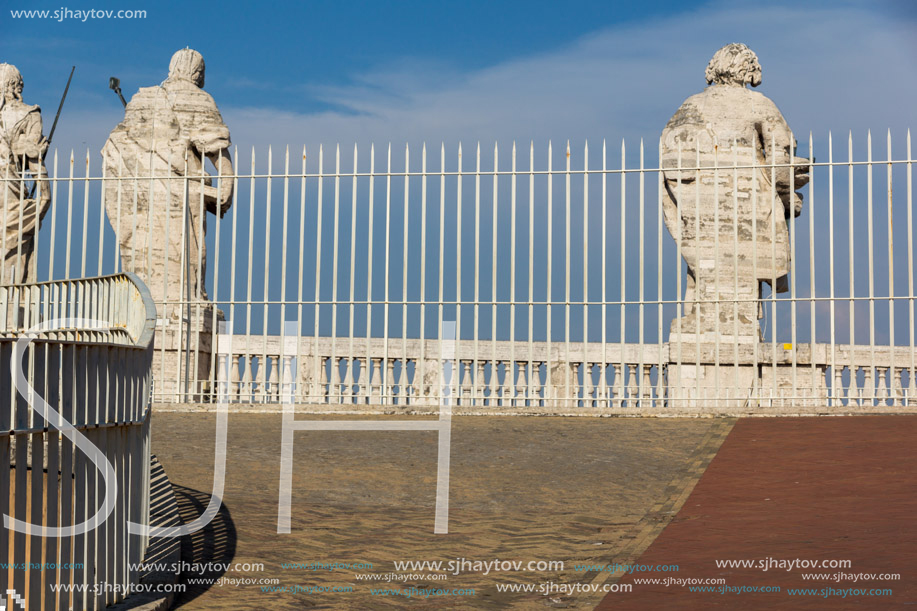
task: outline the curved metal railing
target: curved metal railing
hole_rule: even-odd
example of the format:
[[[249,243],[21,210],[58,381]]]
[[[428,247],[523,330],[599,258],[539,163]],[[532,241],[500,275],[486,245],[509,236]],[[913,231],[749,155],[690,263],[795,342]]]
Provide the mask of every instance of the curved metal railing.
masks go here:
[[[13,590],[35,609],[101,609],[124,598],[139,575],[129,565],[141,562],[149,537],[129,533],[128,522],[149,522],[150,404],[155,308],[146,287],[136,275],[126,273],[100,277],[0,287],[0,514],[6,516],[0,534],[0,550],[9,557],[9,569],[0,568],[0,592]]]

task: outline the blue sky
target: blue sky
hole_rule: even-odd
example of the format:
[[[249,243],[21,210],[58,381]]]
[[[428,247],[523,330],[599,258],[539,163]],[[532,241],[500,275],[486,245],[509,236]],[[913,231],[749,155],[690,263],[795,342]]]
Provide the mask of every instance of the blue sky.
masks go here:
[[[628,141],[628,167],[635,167],[641,137],[647,144],[647,167],[654,167],[659,132],[683,100],[704,88],[704,69],[713,52],[728,42],[744,42],[757,52],[764,70],[761,91],[778,104],[803,146],[812,132],[819,161],[826,160],[827,131],[835,133],[835,160],[844,159],[847,130],[853,131],[856,158],[865,158],[866,129],[873,130],[876,159],[884,159],[886,130],[891,130],[894,157],[903,158],[905,130],[913,125],[917,83],[917,10],[906,0],[806,2],[463,2],[327,2],[198,4],[142,1],[58,3],[12,0],[0,15],[0,60],[18,65],[25,77],[25,101],[43,106],[47,133],[71,64],[78,67],[54,142],[65,158],[74,147],[79,160],[88,147],[96,175],[103,141],[124,115],[118,99],[108,88],[108,77],[119,76],[126,96],[165,79],[171,53],[187,45],[200,51],[207,61],[206,89],[215,97],[240,153],[235,167],[247,173],[253,146],[262,171],[268,144],[274,147],[275,171],[281,169],[281,148],[308,146],[312,165],[318,144],[326,145],[325,171],[332,169],[334,145],[341,144],[344,171],[349,171],[354,143],[361,145],[361,171],[368,169],[368,144],[377,144],[377,171],[386,145],[392,143],[396,170],[403,166],[404,144],[411,144],[414,165],[422,142],[429,144],[431,166],[438,163],[439,143],[445,142],[449,167],[454,167],[458,142],[465,144],[467,171],[475,143],[482,142],[482,167],[493,168],[493,142],[500,141],[500,168],[508,168],[512,142],[521,144],[520,165],[526,168],[528,143],[533,141],[539,166],[544,164],[548,140],[554,141],[555,169],[562,164],[564,141],[571,140],[574,164],[581,163],[583,146],[589,140],[592,164],[598,164],[602,140],[609,143],[609,166],[618,166],[621,139]],[[267,249],[263,214],[255,214],[254,260],[228,269],[230,224],[238,221],[240,236],[246,234],[248,186],[243,183],[234,215],[221,228],[221,287],[213,289],[214,255],[208,268],[208,292],[227,300],[229,278],[265,268],[260,258],[270,249],[270,300],[280,300],[278,230]],[[10,10],[147,10],[146,19],[13,19]],[[396,185],[392,208],[392,295],[401,295],[400,203]],[[807,266],[809,206],[800,218],[799,296],[811,294]],[[356,270],[358,295],[365,277],[365,184],[361,189]],[[647,270],[655,271],[655,184],[648,184]],[[340,287],[349,285],[350,212],[342,210]],[[814,294],[824,296],[826,290],[824,234],[819,230],[813,252],[819,262]],[[666,299],[674,299],[674,246],[665,235]],[[864,174],[856,174],[857,246],[862,242]],[[827,222],[824,174],[818,176],[816,227]],[[331,253],[324,247],[322,299],[331,299]],[[311,299],[313,256],[307,247],[303,297]],[[616,299],[618,257],[609,258],[609,299]],[[838,244],[839,294],[844,294],[846,247]],[[857,256],[856,295],[866,294],[863,257]],[[114,236],[103,222],[106,261],[114,262]],[[378,251],[385,220],[378,205],[373,227]],[[331,244],[331,206],[325,202],[324,245]],[[636,299],[636,266],[629,266],[627,298]],[[590,275],[599,260],[597,234],[590,239]],[[582,210],[573,206],[573,236],[582,235]],[[554,273],[559,274],[564,243],[555,238]],[[880,212],[885,183],[877,173],[874,195]],[[845,177],[838,175],[836,201],[846,203]],[[846,242],[846,217],[838,213],[836,236]],[[412,187],[412,229],[417,223],[418,188]],[[89,229],[100,226],[95,200],[88,215]],[[878,217],[876,252],[882,254],[883,217]],[[275,201],[270,224],[280,226],[282,209]],[[384,274],[380,252],[375,253],[373,276]],[[465,257],[471,252],[471,227],[464,227]],[[456,274],[447,261],[447,300]],[[257,189],[256,210],[264,210],[263,182]],[[501,287],[506,281],[505,252],[500,251]],[[452,256],[455,236],[446,236],[446,258]],[[876,281],[881,295],[886,280],[880,265]],[[211,224],[207,252],[214,253],[215,230]],[[262,299],[258,270],[252,299]],[[508,201],[506,180],[501,183],[501,207]],[[373,300],[381,299],[381,281],[374,281]],[[613,242],[619,234],[612,219],[607,233]],[[655,298],[655,280],[649,278],[647,298]],[[487,247],[481,263],[489,274],[490,253]],[[637,256],[635,239],[630,239],[627,256]],[[896,274],[901,296],[907,272]],[[310,191],[306,214],[313,214],[315,200]],[[472,265],[464,264],[462,274],[473,278]],[[422,254],[412,240],[411,260]],[[630,185],[628,207],[637,190]],[[51,237],[45,222],[41,239]],[[346,184],[341,201],[350,202]],[[464,224],[471,219],[467,200]],[[463,279],[463,299],[470,284]]]
[[[775,100],[797,131],[907,128],[917,88],[916,10],[905,0],[870,2],[551,2],[294,2],[263,5],[230,1],[215,4],[143,1],[37,2],[33,0],[4,0],[0,57],[18,66],[26,77],[26,101],[40,104],[52,118],[70,65],[78,67],[57,138],[59,147],[98,147],[121,116],[120,102],[107,88],[108,76],[120,76],[126,96],[164,79],[172,52],[187,45],[202,51],[207,63],[207,89],[219,103],[237,145],[376,142],[508,140],[656,138],[663,124],[684,98],[703,87],[703,68],[714,51],[727,42],[744,41],[758,53],[765,72],[761,91]],[[23,9],[128,9],[148,11],[146,19],[13,19],[9,11]]]

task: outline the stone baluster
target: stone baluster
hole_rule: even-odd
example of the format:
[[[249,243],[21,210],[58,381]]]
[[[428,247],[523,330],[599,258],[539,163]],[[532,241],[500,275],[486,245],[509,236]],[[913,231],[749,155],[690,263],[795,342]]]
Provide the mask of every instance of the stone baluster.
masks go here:
[[[582,364],[583,375],[582,380],[582,387],[583,407],[586,408],[593,407],[594,403],[595,388],[594,373],[594,364],[584,360]]]
[[[490,375],[488,381],[488,389],[489,393],[488,400],[488,405],[492,407],[499,405],[498,394],[499,378],[498,374],[499,370],[499,362],[493,359],[490,363]]]
[[[293,383],[294,379],[293,364],[293,355],[284,355],[282,358],[282,392],[281,401],[284,403],[294,403],[294,392]]]
[[[398,385],[399,387],[399,394],[401,397],[401,404],[406,405],[410,403],[411,395],[411,383],[408,365],[411,359],[407,358],[403,358],[400,360],[401,366]]]
[[[917,377],[916,372],[912,369],[908,369],[908,386],[905,392],[906,399],[905,400],[905,406],[910,407],[917,406]]]
[[[484,391],[486,387],[485,384],[485,369],[486,361],[482,360],[478,360],[476,363],[476,367],[474,380],[475,396],[474,404],[481,406],[485,405],[485,398]]]
[[[369,391],[368,376],[368,370],[366,365],[367,359],[359,356],[353,356],[353,363],[354,367],[359,366],[359,375],[354,381],[355,388],[354,391],[354,402],[358,404],[365,404],[367,400]],[[356,376],[356,369],[354,369],[354,375]]]
[[[602,408],[607,407],[608,390],[609,390],[607,382],[607,364],[600,362],[596,364],[598,371],[598,381],[596,387],[596,407]]]
[[[343,357],[339,356],[335,356],[331,361],[331,374],[329,388],[329,401],[332,403],[338,404],[342,402],[342,388],[343,380],[341,374],[341,364]]]
[[[371,357],[371,363],[372,371],[368,372],[370,380],[369,386],[370,388],[370,395],[369,397],[370,403],[377,404],[382,404],[382,399],[381,390],[382,376],[381,372],[382,366],[382,358]]]
[[[321,403],[325,403],[326,401],[330,400],[331,390],[329,387],[329,383],[327,363],[332,359],[329,357],[318,357],[320,365],[319,378],[319,392],[320,396],[319,399]]]
[[[270,355],[269,357],[271,365],[270,369],[269,392],[270,402],[278,401],[280,394],[279,384],[281,376],[279,371],[280,367],[280,360],[279,355]]]
[[[643,377],[641,385],[640,404],[640,408],[651,408],[653,405],[653,391],[651,379],[651,368],[654,366],[650,364],[643,364]]]
[[[257,369],[254,373],[253,386],[253,398],[262,403],[266,402],[267,362],[267,358],[259,355]]]
[[[414,378],[411,382],[411,405],[418,405],[423,403],[424,392],[423,391],[423,363],[420,362],[420,359],[410,359],[408,363],[414,363]]]
[[[228,380],[229,376],[229,372],[227,368],[228,362],[228,355],[224,353],[219,353],[217,356],[217,369],[218,373],[217,392],[217,397],[219,402],[224,403],[228,401],[228,394],[230,385]]]
[[[342,403],[348,404],[352,404],[354,392],[353,391],[355,381],[354,374],[355,361],[352,357],[347,359],[346,359],[342,393]]]
[[[895,368],[892,372],[893,379],[892,382],[893,385],[892,390],[892,406],[899,407],[905,405],[904,392],[902,382],[902,377],[904,370],[903,368]]]
[[[571,397],[572,401],[566,404],[571,407],[579,407],[581,398],[585,406],[586,398],[586,362],[572,362],[570,366]],[[580,375],[582,371],[582,382]]]
[[[537,361],[532,361],[528,379],[529,389],[529,401],[531,406],[542,406],[541,399],[543,387],[540,370],[542,362]]]
[[[515,382],[514,405],[517,406],[526,406],[526,396],[527,392],[525,371],[528,363],[524,361],[519,361],[517,364],[517,370]]]
[[[817,388],[813,389],[813,393],[816,397],[818,401],[817,406],[825,406],[829,405],[829,398],[827,386],[825,382],[827,374],[827,365],[817,365],[816,368],[817,372],[816,377]]]
[[[252,359],[251,355],[246,355],[240,358],[245,358],[245,369],[242,377],[240,399],[245,402],[253,402],[253,392]]]
[[[889,396],[887,382],[887,375],[888,367],[876,367],[877,373],[877,378],[876,382],[877,386],[876,391],[876,405],[881,406],[886,406]]]
[[[394,405],[396,401],[394,366],[394,359],[388,359],[386,362],[386,381],[384,390],[383,403],[385,404]]]
[[[875,406],[876,388],[874,376],[875,372],[873,368],[869,367],[865,367],[865,375],[864,382],[861,405]]]
[[[504,407],[508,407],[513,404],[513,361],[500,361],[503,365],[503,382],[500,386],[500,404]]]
[[[457,390],[457,397],[459,403],[463,405],[468,405],[473,392],[473,387],[470,373],[472,361],[468,360],[458,360],[456,374],[457,378],[454,386]]]
[[[843,367],[832,367],[833,375],[833,380],[831,390],[831,403],[832,407],[838,407],[842,405],[843,387],[843,381],[842,377],[843,373]]]
[[[627,389],[627,407],[636,407],[640,390],[637,378],[637,364],[628,364],[627,366],[629,370],[629,383]]]
[[[850,380],[848,385],[846,394],[847,396],[847,408],[859,405],[859,398],[857,377],[858,369],[856,366],[849,366]]]
[[[239,396],[240,390],[240,355],[232,355],[232,365],[230,375],[230,401],[237,401]]]
[[[611,405],[614,407],[622,407],[623,403],[624,387],[622,368],[620,364],[616,363],[612,365],[614,378],[611,393]]]

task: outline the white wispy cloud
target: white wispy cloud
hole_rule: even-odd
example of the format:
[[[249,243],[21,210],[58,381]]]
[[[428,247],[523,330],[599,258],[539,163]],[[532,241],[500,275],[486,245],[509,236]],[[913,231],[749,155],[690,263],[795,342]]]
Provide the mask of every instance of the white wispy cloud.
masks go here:
[[[910,60],[915,50],[912,19],[859,5],[824,7],[752,7],[723,2],[665,20],[630,24],[594,32],[569,45],[467,72],[428,60],[404,61],[350,77],[351,86],[302,86],[303,96],[326,103],[331,110],[302,113],[274,108],[268,91],[262,106],[236,107],[231,99],[217,99],[235,142],[242,150],[263,146],[370,143],[468,142],[571,140],[575,142],[646,138],[648,149],[653,149],[660,130],[684,98],[704,88],[703,71],[712,53],[726,42],[744,41],[758,53],[764,70],[764,84],[758,89],[776,101],[795,131],[823,138],[827,131],[904,130],[913,121],[913,100],[917,95],[917,66]],[[82,111],[57,137],[59,147],[99,147],[118,119],[108,110]],[[253,75],[238,75],[242,82]]]

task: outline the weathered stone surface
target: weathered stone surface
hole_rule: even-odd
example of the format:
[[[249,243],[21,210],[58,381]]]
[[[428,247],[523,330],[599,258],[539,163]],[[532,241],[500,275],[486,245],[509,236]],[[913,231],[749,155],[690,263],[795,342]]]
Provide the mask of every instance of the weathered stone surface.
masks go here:
[[[105,173],[108,178],[129,177],[125,180],[106,180],[105,185],[105,207],[120,244],[123,269],[137,272],[146,283],[163,317],[178,317],[177,306],[162,308],[165,300],[207,300],[203,283],[206,267],[204,236],[206,232],[206,211],[222,215],[230,208],[233,185],[231,178],[219,180],[216,185],[204,169],[204,156],[212,161],[221,176],[231,177],[233,172],[229,149],[230,134],[212,97],[201,88],[204,83],[204,61],[198,52],[185,48],[173,55],[167,79],[160,85],[140,89],[126,106],[124,119],[111,133],[103,148]]]
[[[4,178],[0,196],[0,207],[3,211],[3,234],[0,238],[0,255],[2,259],[2,283],[36,282],[35,259],[32,255],[34,247],[34,237],[41,219],[48,210],[51,194],[43,159],[49,143],[42,134],[42,120],[39,106],[25,104],[22,99],[23,79],[16,66],[0,62],[0,178]],[[27,171],[30,175],[29,179],[38,178],[33,197],[30,197],[31,184],[25,181]]]
[[[761,84],[761,68],[755,54],[743,44],[730,44],[716,52],[705,73],[709,87],[685,101],[666,126],[661,135],[661,162],[664,173],[663,207],[666,224],[688,265],[685,316],[673,322],[672,333],[737,335],[749,341],[758,341],[758,303],[761,281],[776,285],[778,291],[785,291],[790,259],[788,218],[801,212],[802,198],[793,191],[808,182],[808,160],[793,157],[795,142],[784,118],[772,100],[745,87]]]
[[[136,273],[145,281],[157,306],[159,334],[166,340],[180,331],[181,319],[213,319],[204,284],[207,260],[205,248],[206,211],[223,216],[230,206],[233,188],[229,132],[212,97],[204,91],[204,60],[197,51],[185,48],[173,54],[167,79],[157,86],[140,89],[126,106],[124,120],[113,130],[103,148],[105,180],[104,194],[106,211],[119,241],[122,269]],[[199,381],[209,379],[211,346],[199,338],[208,337],[212,330],[209,325],[190,337],[187,345],[168,345],[160,353],[157,374],[162,373],[162,384],[174,392],[182,392],[182,374]],[[210,159],[223,178],[215,182],[204,169],[205,158]],[[194,363],[187,365],[188,356],[175,353],[188,350]],[[205,390],[199,385],[193,392]]]
[[[688,266],[684,316],[673,320],[670,335],[670,355],[679,354],[678,363],[669,363],[670,402],[681,407],[722,410],[755,406],[761,393],[761,371],[754,365],[760,334],[758,320],[762,281],[770,284],[777,292],[786,292],[791,256],[788,221],[802,211],[802,197],[794,191],[808,182],[809,161],[794,156],[796,142],[786,121],[772,100],[745,87],[761,84],[762,72],[756,55],[745,45],[733,43],[718,50],[706,68],[707,89],[685,101],[665,127],[659,140],[664,178],[663,209],[666,224]],[[731,361],[698,357],[696,342],[716,342],[737,347],[744,357],[734,354]],[[717,363],[732,363],[734,367],[719,367]],[[786,376],[780,370],[776,376],[785,382]]]

